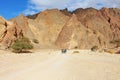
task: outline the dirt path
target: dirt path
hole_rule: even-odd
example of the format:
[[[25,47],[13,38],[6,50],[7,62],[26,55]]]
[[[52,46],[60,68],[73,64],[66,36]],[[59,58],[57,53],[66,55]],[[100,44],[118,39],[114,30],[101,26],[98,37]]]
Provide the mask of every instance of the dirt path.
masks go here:
[[[120,55],[100,54],[89,54],[84,51],[81,51],[80,54],[69,54],[73,52],[71,51],[67,54],[58,54],[61,52],[57,51],[41,51],[43,52],[39,52],[32,54],[0,54],[0,80],[119,80],[120,78]],[[50,53],[55,53],[53,54],[48,54]]]

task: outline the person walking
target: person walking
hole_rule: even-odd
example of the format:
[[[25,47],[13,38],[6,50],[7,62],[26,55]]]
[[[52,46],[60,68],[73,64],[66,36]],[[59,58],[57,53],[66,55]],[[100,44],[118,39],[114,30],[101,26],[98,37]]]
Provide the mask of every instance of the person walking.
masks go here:
[[[68,49],[63,49],[61,50],[62,54],[66,54],[67,50]]]

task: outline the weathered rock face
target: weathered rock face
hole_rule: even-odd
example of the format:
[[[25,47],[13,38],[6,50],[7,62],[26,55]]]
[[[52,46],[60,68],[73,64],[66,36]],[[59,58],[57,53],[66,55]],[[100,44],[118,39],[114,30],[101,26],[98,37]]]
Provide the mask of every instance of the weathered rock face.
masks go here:
[[[66,8],[62,10],[59,10],[64,14],[68,16],[71,16],[72,14],[73,13],[67,10],[69,9]]]
[[[1,43],[10,45],[11,43],[23,33],[23,36],[27,37],[32,41],[35,39],[39,41],[39,44],[42,49],[42,47],[47,48],[66,48],[70,49],[72,48],[89,49],[93,47],[93,46],[97,46],[100,48],[112,48],[113,46],[114,45],[110,44],[110,41],[120,39],[120,9],[114,8],[102,8],[101,10],[97,10],[93,8],[89,8],[85,9],[79,8],[72,12],[69,12],[67,9],[61,10],[56,9],[46,10],[37,14],[31,16],[27,16],[21,15],[17,17],[10,20],[17,23],[11,23],[11,25],[9,25],[9,23],[7,21],[0,17],[0,26],[1,24],[0,33],[0,39]],[[16,38],[15,33],[17,33],[17,37]],[[10,40],[9,42],[6,40]]]
[[[34,38],[33,32],[32,34],[30,27],[29,29],[29,26],[27,17],[22,14],[20,15],[15,18],[11,19],[11,21],[16,22],[19,28],[21,28],[23,33],[24,37],[27,37],[31,39]]]
[[[9,47],[14,41],[15,43],[15,40],[21,37],[22,37],[22,31],[17,25],[14,21],[14,23],[9,21],[7,21],[1,17],[0,18],[0,28],[1,26],[0,33],[0,43],[1,47],[0,48],[4,48],[2,49]]]
[[[6,25],[5,18],[4,20],[1,16],[0,18],[0,38],[4,37],[3,36],[3,34],[6,30]],[[1,40],[0,39],[0,41],[1,41]]]
[[[119,12],[120,14],[120,9],[112,9],[112,8],[110,9],[104,8],[100,10],[98,10],[91,8],[87,8],[89,9],[78,9],[75,11],[74,12],[77,16],[79,21],[86,27],[91,31],[88,34],[88,45],[93,45],[91,46],[95,45],[100,47],[101,48],[108,48],[113,47],[110,43],[110,41],[118,39],[120,39],[120,19]],[[87,47],[89,48],[92,46]],[[95,34],[95,38],[94,36]]]
[[[88,34],[85,32],[87,32],[87,28],[82,25],[80,21],[78,21],[78,19],[74,13],[71,18],[69,20],[64,26],[61,31],[56,41],[56,45],[60,48],[65,48],[69,49],[74,48],[83,48],[86,46],[84,45],[83,45],[83,41],[87,39],[86,35],[85,37],[84,35]],[[83,46],[81,46],[82,44]]]
[[[101,12],[104,17],[108,22],[110,26],[109,26],[112,31],[112,35],[110,35],[110,39],[111,37],[113,41],[115,39],[120,39],[120,9],[113,8],[107,9],[108,8],[104,8],[100,10],[102,11]]]
[[[49,47],[50,48],[55,46],[55,44],[54,44],[62,28],[68,20],[69,18],[69,17],[65,15],[57,9],[53,9],[51,10],[46,10],[43,12],[39,13],[35,19],[30,19],[28,20],[29,26],[32,31],[32,32],[35,36],[35,40],[36,38],[39,42],[39,44],[45,47]]]

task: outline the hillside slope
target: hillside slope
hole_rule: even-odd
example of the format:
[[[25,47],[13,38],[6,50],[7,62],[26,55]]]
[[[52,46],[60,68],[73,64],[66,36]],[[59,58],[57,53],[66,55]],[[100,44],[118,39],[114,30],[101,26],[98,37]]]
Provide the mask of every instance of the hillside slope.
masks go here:
[[[40,45],[40,48],[66,48],[70,49],[72,48],[89,49],[94,46],[98,46],[100,48],[112,48],[116,46],[110,43],[110,41],[120,39],[120,9],[116,8],[103,8],[99,10],[97,10],[93,8],[81,9],[83,8],[79,8],[72,12],[70,12],[66,9],[62,10],[54,9],[48,9],[44,11],[34,15],[28,16],[21,15],[17,17],[10,20],[12,22],[14,22],[17,27],[18,28],[22,30],[22,32],[23,36],[28,37],[33,43],[35,39],[36,40],[40,43],[38,44],[32,43],[35,45]],[[5,26],[0,29],[4,32],[2,29],[4,29]],[[6,41],[1,41],[4,42]],[[2,25],[1,23],[0,25]],[[12,33],[11,35],[13,35]],[[2,32],[1,33],[2,35]]]

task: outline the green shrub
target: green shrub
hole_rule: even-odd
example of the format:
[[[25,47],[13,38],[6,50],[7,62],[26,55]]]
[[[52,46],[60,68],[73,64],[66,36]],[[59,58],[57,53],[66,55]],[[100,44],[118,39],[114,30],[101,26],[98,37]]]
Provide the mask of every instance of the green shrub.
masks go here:
[[[31,44],[29,39],[24,37],[22,38],[21,38],[17,40],[16,41],[11,47],[13,50],[13,52],[17,53],[21,53],[25,51],[23,50],[32,49],[33,47]]]
[[[33,39],[33,42],[37,44],[40,42],[36,39]]]
[[[98,46],[93,46],[91,49],[91,51],[97,51],[98,50]]]

